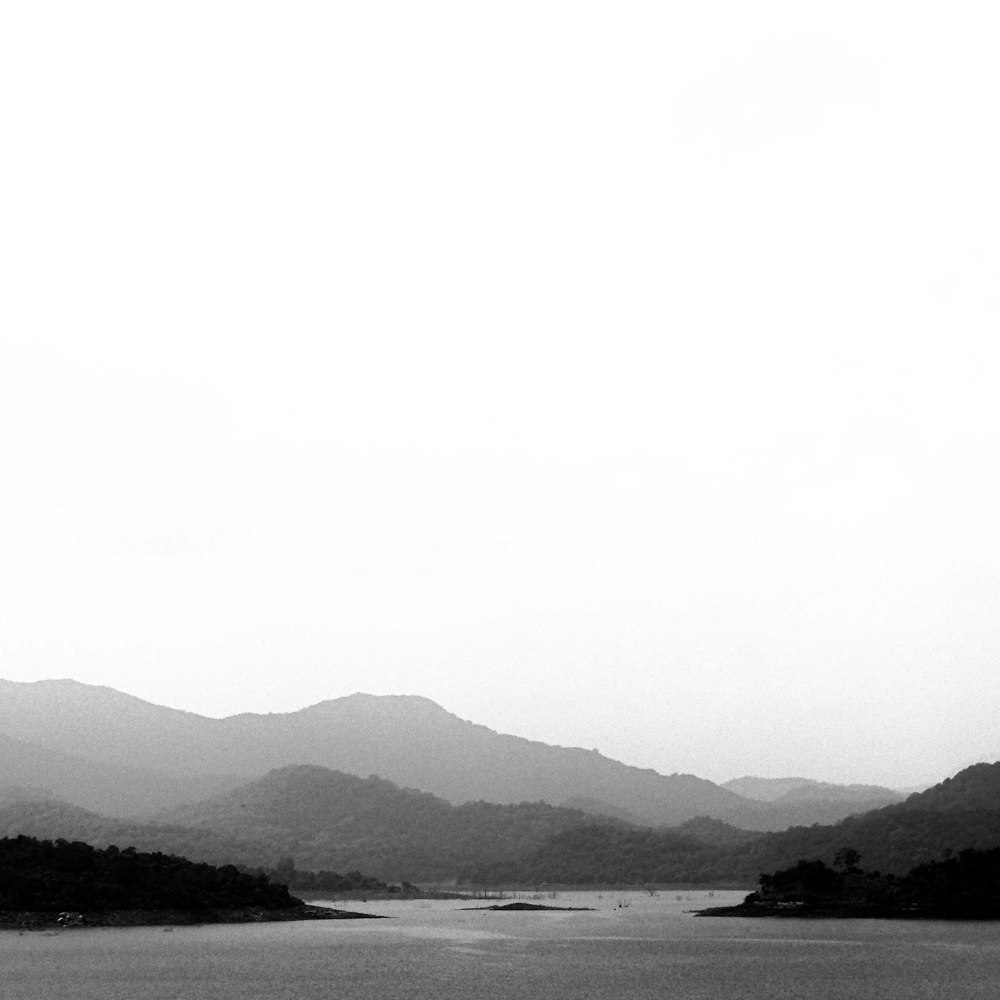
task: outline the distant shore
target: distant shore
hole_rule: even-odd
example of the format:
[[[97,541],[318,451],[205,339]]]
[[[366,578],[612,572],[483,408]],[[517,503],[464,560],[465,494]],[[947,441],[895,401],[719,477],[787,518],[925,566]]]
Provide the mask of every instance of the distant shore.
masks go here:
[[[376,899],[449,898],[498,899],[503,897],[524,896],[551,897],[554,893],[571,892],[684,892],[751,891],[752,887],[746,881],[723,880],[715,882],[695,883],[688,882],[640,883],[633,882],[547,883],[542,885],[516,882],[495,884],[490,882],[488,889],[481,884],[461,883],[456,886],[433,883],[423,883],[406,891],[391,889],[374,889],[336,890],[305,884],[291,884],[290,890],[317,898],[325,891],[327,899],[335,896],[339,899]]]
[[[61,923],[59,913],[48,911],[0,911],[0,930],[12,930],[23,931],[49,929],[72,929],[84,927],[176,926],[206,924],[276,922],[314,920],[385,919],[380,915],[356,912],[306,904],[301,906],[267,910],[255,907],[191,911],[181,910],[112,910],[80,913]]]
[[[591,912],[595,909],[591,907],[573,907],[553,906],[523,902],[510,902],[512,903],[475,907],[463,907],[463,911],[488,911],[509,912],[532,911]]]
[[[911,908],[889,908],[882,906],[827,901],[793,906],[770,903],[743,903],[733,906],[708,908],[692,912],[698,917],[739,917],[755,919],[763,918],[832,919],[925,920],[994,920],[998,919],[975,912],[944,912]]]

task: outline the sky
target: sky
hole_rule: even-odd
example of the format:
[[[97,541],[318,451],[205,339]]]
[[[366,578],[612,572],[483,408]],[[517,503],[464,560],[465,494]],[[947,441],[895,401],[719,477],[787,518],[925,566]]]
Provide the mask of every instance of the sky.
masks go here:
[[[850,2],[351,2],[184,0],[168,4],[10,0],[0,14],[0,522],[0,676],[20,682],[65,676],[207,715],[290,710],[355,692],[425,695],[463,718],[545,742],[593,748],[630,764],[722,780],[744,774],[911,785],[1000,754],[1000,390],[1000,130],[995,128],[1000,14],[992,3]]]

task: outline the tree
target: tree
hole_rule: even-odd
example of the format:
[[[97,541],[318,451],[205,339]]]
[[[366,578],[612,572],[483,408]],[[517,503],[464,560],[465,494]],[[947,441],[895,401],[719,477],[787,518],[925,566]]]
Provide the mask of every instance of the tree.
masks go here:
[[[841,867],[848,872],[852,872],[856,870],[861,857],[860,853],[851,847],[844,847],[837,852],[834,859],[834,863],[837,868]]]

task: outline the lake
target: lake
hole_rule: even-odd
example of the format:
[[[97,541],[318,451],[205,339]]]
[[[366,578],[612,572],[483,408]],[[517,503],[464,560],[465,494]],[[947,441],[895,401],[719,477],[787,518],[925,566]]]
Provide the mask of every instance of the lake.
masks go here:
[[[568,893],[533,900],[552,905],[596,907],[593,913],[467,911],[465,901],[386,901],[332,905],[392,916],[392,920],[315,922],[164,928],[85,929],[60,932],[0,933],[0,996],[5,1000],[323,1000],[335,998],[480,998],[537,997],[553,1000],[616,997],[734,1000],[918,998],[995,998],[1000,980],[1000,924],[786,919],[694,918],[687,909],[740,902],[745,892]]]

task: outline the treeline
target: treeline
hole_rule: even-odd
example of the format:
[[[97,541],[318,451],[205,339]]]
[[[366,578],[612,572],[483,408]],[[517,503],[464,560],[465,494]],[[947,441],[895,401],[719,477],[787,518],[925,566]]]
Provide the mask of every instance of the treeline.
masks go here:
[[[608,884],[615,883],[754,884],[760,872],[786,867],[790,859],[832,857],[844,843],[851,843],[880,871],[900,875],[921,864],[930,862],[959,847],[983,850],[1000,846],[1000,811],[965,811],[949,812],[891,807],[828,826],[797,827],[784,832],[749,836],[739,830],[727,835],[715,821],[705,828],[695,822],[685,826],[685,833],[668,829],[635,828],[605,823],[570,829],[549,838],[531,853],[469,868],[463,874],[472,882],[495,884],[554,882]]]
[[[379,879],[356,870],[341,874],[335,871],[323,870],[315,871],[297,869],[293,857],[284,857],[275,868],[260,870],[274,881],[287,885],[290,889],[341,893],[354,892],[390,892],[397,891],[416,892],[419,888],[405,881],[402,885],[391,885]]]
[[[704,881],[691,876],[699,867],[698,858],[710,858],[718,849],[668,829],[660,830],[597,823],[568,830],[547,839],[543,845],[526,856],[509,858],[489,864],[480,865],[463,872],[464,881],[486,885],[555,883],[570,884],[611,884]]]
[[[831,869],[820,860],[801,860],[793,867],[760,876],[760,889],[749,895],[741,907],[734,907],[731,911],[757,915],[796,914],[803,915],[924,917],[942,919],[1000,919],[1000,847],[987,850],[964,849],[955,855],[916,866],[904,876],[861,870],[854,862],[842,870]],[[852,848],[853,859],[861,860]]]
[[[142,851],[172,854],[215,865],[251,863],[255,866],[275,863],[272,856],[256,857],[253,847],[240,838],[222,835],[210,830],[193,828],[178,824],[145,822],[107,817],[50,797],[40,797],[22,800],[14,798],[0,803],[0,837],[14,837],[23,834],[41,839],[61,839],[86,842],[99,847],[106,847],[112,844],[133,846]]]
[[[265,874],[245,874],[232,865],[217,867],[162,853],[146,853],[110,846],[102,850],[82,842],[40,840],[26,836],[0,839],[0,910],[57,912],[66,911],[95,912],[114,910],[173,910],[194,911],[253,907],[269,911],[300,906],[302,901],[290,895],[286,886],[274,883]]]
[[[458,880],[469,884],[537,884],[543,882],[583,884],[662,883],[753,885],[759,873],[786,867],[793,858],[831,857],[843,843],[852,843],[880,871],[901,874],[958,846],[985,849],[1000,845],[1000,811],[883,810],[831,826],[800,827],[774,834],[750,834],[714,821],[692,821],[680,829],[654,829],[594,818],[541,804],[498,806],[482,803],[451,807],[425,830],[403,810],[360,811],[346,821],[315,821],[298,814],[295,799],[284,802],[280,817],[242,813],[242,828],[227,823],[222,829],[166,824],[143,824],[109,820],[63,804],[49,803],[0,809],[0,835],[24,832],[34,836],[88,841],[103,847],[110,843],[133,844],[141,850],[175,854],[214,864],[234,863],[246,869],[261,870],[296,889],[339,891],[379,888],[389,882]],[[278,870],[281,857],[295,858],[292,870]]]
[[[215,827],[173,824],[145,824],[108,819],[56,802],[12,804],[0,808],[0,836],[22,833],[43,838],[86,841],[102,847],[112,843],[135,845],[139,850],[179,855],[214,864],[233,863],[250,870],[262,870],[297,889],[336,891],[375,889],[389,882],[425,883],[448,880],[489,885],[554,883],[591,884],[661,883],[754,885],[760,872],[786,868],[792,859],[831,857],[845,843],[854,844],[872,868],[901,875],[917,865],[939,858],[949,849],[1000,847],[1000,811],[921,809],[895,806],[828,826],[797,827],[777,834],[751,834],[714,821],[691,821],[679,830],[636,827],[538,803],[510,806],[473,803],[457,807],[419,801],[416,817],[408,812],[409,800],[386,801],[375,808],[363,798],[318,817],[299,807],[305,794],[278,800],[271,809],[250,805],[235,818],[211,816]],[[295,858],[292,871],[278,871],[281,857]],[[322,788],[299,789],[322,797]]]
[[[463,877],[480,866],[530,854],[556,833],[587,824],[593,818],[584,813],[540,803],[499,805],[482,802],[454,806],[430,795],[403,790],[376,778],[360,779],[317,768],[292,769],[284,782],[270,778],[218,804],[191,806],[172,822],[140,822],[108,818],[53,799],[0,803],[0,836],[30,835],[41,838],[79,840],[103,847],[113,843],[133,845],[140,850],[171,853],[214,864],[234,863],[248,870],[262,870],[298,888],[344,891],[402,882],[444,881]],[[277,871],[282,858],[294,859],[291,870]]]
[[[941,857],[946,851],[961,848],[987,849],[1000,846],[1000,810],[964,810],[946,811],[901,805],[846,819],[831,826],[797,827],[781,833],[766,834],[736,849],[721,853],[708,870],[725,871],[742,879],[754,880],[759,872],[785,867],[790,859],[832,857],[845,842],[854,845],[873,869],[901,875],[915,866]]]

